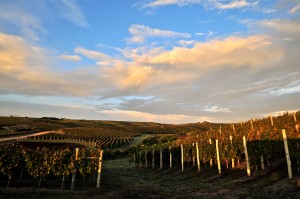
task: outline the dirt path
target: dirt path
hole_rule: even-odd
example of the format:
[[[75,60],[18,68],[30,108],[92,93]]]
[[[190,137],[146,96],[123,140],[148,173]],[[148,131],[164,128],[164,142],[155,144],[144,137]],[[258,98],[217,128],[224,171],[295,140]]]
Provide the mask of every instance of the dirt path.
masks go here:
[[[30,133],[25,135],[21,135],[17,136],[9,137],[0,138],[0,143],[4,143],[17,141],[22,140],[29,137],[36,136],[44,135],[46,134],[53,133],[53,131],[43,131],[45,132]]]

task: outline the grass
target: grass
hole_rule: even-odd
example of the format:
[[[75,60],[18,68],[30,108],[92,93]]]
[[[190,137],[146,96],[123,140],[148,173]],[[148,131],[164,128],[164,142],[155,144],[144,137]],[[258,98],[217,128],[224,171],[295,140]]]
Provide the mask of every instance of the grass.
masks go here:
[[[101,189],[97,191],[95,184],[84,187],[80,187],[76,191],[52,189],[18,188],[0,188],[0,198],[12,198],[16,199],[27,198],[44,198],[49,199],[76,198],[108,199],[119,198],[117,199],[128,198],[156,199],[163,198],[181,199],[190,198],[288,198],[300,198],[300,176],[295,174],[292,180],[287,179],[285,170],[280,170],[254,177],[247,177],[244,170],[224,171],[222,176],[218,176],[216,168],[208,169],[198,174],[195,168],[189,167],[182,173],[179,168],[168,169],[170,168],[164,168],[160,170],[157,168],[136,168],[128,158],[104,161],[101,182]]]

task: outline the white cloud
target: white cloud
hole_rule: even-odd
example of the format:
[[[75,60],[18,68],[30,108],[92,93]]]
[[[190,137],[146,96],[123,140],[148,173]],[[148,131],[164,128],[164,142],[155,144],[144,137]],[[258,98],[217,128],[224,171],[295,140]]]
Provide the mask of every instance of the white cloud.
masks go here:
[[[39,18],[35,16],[29,11],[25,9],[24,10],[20,4],[20,6],[13,4],[7,3],[9,2],[3,3],[2,1],[0,8],[0,20],[2,20],[10,24],[19,28],[20,29],[20,33],[26,37],[26,38],[31,40],[36,41],[40,40],[38,32],[39,33],[45,33],[46,29],[41,25],[41,22]]]
[[[230,9],[238,9],[243,8],[256,6],[259,2],[260,1],[251,2],[253,1],[243,0],[233,0],[225,1],[227,3],[223,3],[224,1],[222,0],[154,0],[149,3],[142,5],[142,8],[153,8],[171,5],[184,6],[196,4],[199,4],[207,8],[212,9],[219,9],[223,10]]]
[[[136,43],[140,44],[145,42],[147,37],[162,37],[167,38],[165,37],[171,38],[175,38],[180,37],[187,38],[191,37],[191,35],[187,33],[183,33],[166,30],[163,30],[151,28],[147,26],[143,25],[133,24],[129,29],[130,34],[131,32],[132,37],[127,39],[127,42],[130,43]]]
[[[83,27],[89,27],[89,25],[87,21],[86,20],[85,16],[76,3],[76,1],[74,0],[62,0],[62,2],[64,5],[64,9],[62,15],[68,19],[69,20],[76,25]]]
[[[216,113],[217,112],[230,112],[230,109],[228,108],[220,108],[217,106],[213,106],[207,105],[209,106],[204,106],[204,109],[202,109],[203,111]]]
[[[100,61],[108,61],[113,59],[112,57],[108,55],[101,52],[97,51],[88,50],[82,47],[76,47],[74,50],[75,53],[78,53],[83,55],[91,59],[94,59]]]
[[[175,5],[182,6],[192,4],[197,4],[202,2],[202,0],[157,0],[153,1],[143,6],[144,7],[157,7],[171,5]]]
[[[178,44],[181,46],[190,46],[196,43],[196,41],[194,40],[182,40],[178,41]]]
[[[58,58],[66,61],[76,61],[74,62],[81,61],[82,60],[80,56],[76,55],[61,55],[57,57],[60,57]]]
[[[234,9],[241,8],[245,7],[254,6],[258,4],[258,1],[254,2],[251,2],[251,3],[246,0],[234,0],[230,2],[231,3],[225,4],[221,3],[221,1],[215,1],[214,6],[215,8],[220,9]]]

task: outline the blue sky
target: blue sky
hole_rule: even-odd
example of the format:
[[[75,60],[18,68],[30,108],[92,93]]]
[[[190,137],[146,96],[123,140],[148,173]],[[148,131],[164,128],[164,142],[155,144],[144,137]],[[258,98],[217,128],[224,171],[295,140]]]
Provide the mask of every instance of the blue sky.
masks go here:
[[[126,0],[48,0],[42,1],[0,0],[0,115],[13,115],[37,117],[48,116],[78,119],[120,120],[131,121],[150,121],[168,123],[182,123],[207,121],[216,122],[232,122],[274,115],[284,111],[297,111],[300,106],[300,2],[296,0],[149,0],[142,1]]]

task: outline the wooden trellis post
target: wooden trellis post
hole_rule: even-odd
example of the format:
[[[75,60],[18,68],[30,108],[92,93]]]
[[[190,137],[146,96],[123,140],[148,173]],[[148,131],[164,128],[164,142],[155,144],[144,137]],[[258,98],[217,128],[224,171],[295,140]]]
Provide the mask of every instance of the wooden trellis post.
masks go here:
[[[142,152],[140,150],[139,155],[139,167],[143,166],[142,165]]]
[[[246,162],[247,170],[247,175],[250,176],[251,174],[250,166],[248,153],[247,148],[246,139],[244,135],[243,138],[243,142],[245,153]]]
[[[197,160],[197,164],[198,172],[200,172],[200,162],[199,151],[198,142],[196,142],[196,152]]]
[[[265,169],[264,164],[264,158],[262,153],[261,155],[261,159],[260,157],[261,161],[261,169],[264,170]]]
[[[282,133],[283,137],[284,145],[286,157],[288,170],[288,175],[289,179],[292,179],[292,173],[291,162],[289,152],[288,146],[286,133],[285,129],[282,129]]]
[[[235,161],[233,157],[232,160],[232,168],[235,168]],[[230,139],[231,145],[232,143],[233,138],[232,135],[229,136]]]
[[[184,170],[184,155],[183,146],[181,143],[181,159],[182,173]]]
[[[195,145],[196,144],[192,143],[192,156],[193,168],[195,165],[195,157],[193,151],[193,149]]]
[[[219,153],[218,140],[216,140],[216,153],[217,157],[218,171],[220,175],[221,173],[221,169],[220,158]]]
[[[162,169],[163,163],[162,150],[162,148],[160,148],[160,169]]]
[[[97,188],[100,189],[101,174],[102,168],[102,164],[103,154],[103,150],[100,151],[99,163],[98,168],[97,183]]]
[[[172,168],[172,146],[169,146],[170,160],[170,168]]]
[[[75,186],[75,182],[77,169],[75,166],[75,170],[73,174],[72,173],[71,186],[71,190],[74,190]],[[76,148],[75,151],[75,160],[78,161],[79,159],[78,155],[79,153],[79,148]]]
[[[273,119],[271,115],[270,118],[271,124],[273,127]]]
[[[156,167],[155,166],[155,149],[152,149],[152,168]]]
[[[210,166],[211,168],[213,164],[213,160],[211,158],[210,160]],[[209,139],[209,143],[211,146],[212,142],[211,139]]]
[[[145,152],[145,166],[147,169],[148,165],[148,161],[147,154],[148,156],[147,151],[147,149]]]

